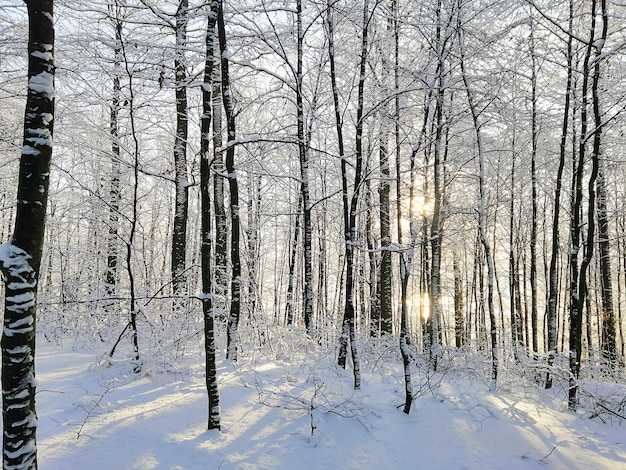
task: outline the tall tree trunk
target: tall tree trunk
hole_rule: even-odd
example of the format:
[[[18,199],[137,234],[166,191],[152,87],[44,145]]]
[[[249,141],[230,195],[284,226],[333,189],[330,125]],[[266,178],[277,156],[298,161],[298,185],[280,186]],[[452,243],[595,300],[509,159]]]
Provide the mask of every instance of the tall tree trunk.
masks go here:
[[[454,326],[455,330],[455,344],[457,348],[462,348],[465,343],[464,309],[464,303],[463,280],[460,268],[460,262],[457,253],[453,252],[453,259],[454,283],[454,314],[455,322]]]
[[[342,160],[342,177],[344,200],[344,210],[345,236],[346,270],[346,295],[338,362],[339,366],[346,367],[347,347],[349,341],[352,353],[354,380],[354,389],[360,388],[360,364],[355,339],[354,275],[355,250],[357,241],[356,232],[356,220],[359,196],[362,184],[363,172],[363,151],[362,147],[364,115],[364,87],[366,75],[368,44],[368,36],[370,15],[369,8],[369,1],[365,0],[363,9],[360,63],[360,70],[357,95],[357,107],[355,145],[355,169],[353,190],[349,208],[345,205],[348,199],[346,167],[345,159]]]
[[[116,292],[118,272],[119,244],[118,238],[120,202],[121,195],[120,186],[120,179],[121,175],[119,117],[121,106],[121,85],[120,81],[121,61],[122,22],[117,11],[117,6],[109,5],[110,14],[115,31],[114,36],[114,58],[113,85],[110,114],[110,128],[112,156],[108,206],[109,210],[107,246],[107,267],[105,277],[105,288],[107,296],[114,296]],[[109,309],[113,304],[107,304]]]
[[[601,58],[603,46],[606,40],[608,28],[608,15],[606,0],[601,0],[601,7],[602,29],[600,39],[595,46],[594,75],[592,87],[594,123],[595,124],[593,144],[593,154],[598,158],[597,201],[598,235],[599,257],[601,280],[602,308],[601,323],[601,349],[603,358],[611,372],[615,369],[617,358],[616,334],[611,267],[609,220],[607,212],[607,192],[605,174],[605,169],[600,160],[601,154],[601,141],[603,130],[603,125],[600,104],[599,87]]]
[[[218,2],[213,0],[210,5],[210,10],[207,17],[205,70],[202,87],[202,101],[203,111],[201,117],[201,183],[201,254],[202,300],[204,327],[205,373],[205,382],[208,398],[208,413],[207,430],[220,429],[220,413],[216,363],[215,324],[215,312],[212,294],[212,281],[213,271],[211,263],[212,238],[211,221],[210,178],[210,159],[211,123],[213,103],[211,93],[216,90],[212,84],[214,77],[216,26]]]
[[[303,48],[304,34],[302,24],[302,0],[297,0],[296,8],[297,12],[297,55],[296,88],[297,123],[299,157],[303,216],[304,265],[303,308],[305,327],[310,336],[312,331],[313,299],[312,236],[312,227],[309,182],[309,165],[304,123],[303,92]]]
[[[518,242],[519,233],[515,236],[515,198],[516,170],[517,154],[515,133],[514,131],[512,147],[511,176],[510,182],[511,186],[511,191],[509,207],[510,214],[509,223],[509,276],[510,310],[511,338],[514,357],[516,361],[520,361],[520,355],[523,350],[523,328],[518,267],[519,262],[516,257],[516,246]]]
[[[215,260],[213,289],[214,293],[213,304],[218,318],[225,318],[228,292],[228,217],[225,202],[225,186],[226,172],[222,148],[223,142],[222,102],[221,87],[221,67],[219,41],[214,40],[214,53],[217,60],[213,60],[212,93],[212,116],[213,138],[213,192],[214,198],[213,202],[215,215]],[[217,28],[213,29],[217,39]]]
[[[557,315],[558,285],[558,263],[560,238],[559,229],[562,180],[565,162],[567,138],[569,123],[570,106],[573,71],[572,67],[573,19],[573,1],[569,2],[569,18],[568,29],[569,33],[567,47],[567,77],[559,153],[559,164],[557,172],[554,202],[554,210],[552,226],[552,238],[551,255],[549,271],[549,284],[547,325],[548,333],[548,371],[544,388],[548,389],[552,387],[552,380],[551,369],[554,363],[554,358],[557,351],[557,336],[558,332]]]
[[[259,281],[260,237],[261,188],[262,179],[260,174],[254,174],[249,176],[248,193],[248,211],[246,235],[247,237],[247,251],[248,295],[247,305],[250,318],[254,318],[256,311]]]
[[[577,165],[575,169],[573,182],[575,186],[571,228],[572,232],[572,248],[570,258],[571,273],[570,312],[569,364],[570,370],[568,406],[571,411],[577,410],[578,390],[577,380],[580,372],[582,351],[582,318],[588,295],[587,272],[593,254],[594,244],[595,216],[595,182],[598,170],[598,156],[592,151],[592,170],[589,178],[588,187],[587,235],[583,248],[583,258],[578,270],[578,254],[580,247],[582,210],[583,177],[588,125],[588,88],[590,72],[590,62],[593,45],[595,41],[597,0],[591,0],[591,18],[590,33],[583,62],[583,77],[581,107],[579,148]]]
[[[288,281],[286,297],[286,321],[287,325],[292,325],[294,320],[294,290],[295,272],[298,249],[298,242],[300,230],[300,212],[302,205],[302,191],[300,191],[298,197],[298,203],[296,207],[294,228],[289,259],[288,274]]]
[[[437,370],[437,357],[439,353],[439,323],[441,316],[441,273],[443,226],[442,214],[444,198],[442,144],[444,136],[444,112],[445,78],[446,74],[445,69],[446,40],[444,38],[443,2],[441,0],[437,3],[436,12],[436,24],[435,51],[437,55],[437,60],[435,105],[433,125],[434,127],[433,154],[433,211],[429,237],[431,249],[430,263],[431,262],[429,293],[429,309],[427,321],[427,331],[428,347],[430,362],[433,370]]]
[[[534,39],[534,25],[531,21],[530,32],[530,40],[529,44],[531,63],[531,171],[531,216],[530,239],[530,264],[529,269],[530,273],[531,311],[532,347],[535,360],[538,356],[538,322],[537,289],[537,186],[536,166],[538,131],[537,125],[536,68],[536,61]]]
[[[392,276],[391,253],[390,210],[390,173],[387,136],[385,128],[383,138],[385,139],[381,142],[379,154],[380,169],[381,177],[379,189],[380,219],[381,254],[378,281],[378,286],[376,291],[377,297],[377,306],[379,310],[379,318],[375,330],[381,334],[391,334],[392,330]]]
[[[176,132],[173,152],[174,156],[175,180],[175,206],[172,236],[171,259],[171,271],[173,291],[174,295],[181,295],[185,286],[186,247],[188,210],[188,190],[189,184],[187,172],[187,161],[186,157],[187,151],[188,127],[187,94],[187,84],[185,50],[187,44],[188,0],[180,0],[175,17],[175,91],[176,113]]]
[[[9,243],[0,246],[0,259],[5,285],[5,296],[4,325],[1,339],[2,363],[3,468],[37,469],[37,455],[36,440],[37,418],[35,406],[36,381],[35,376],[35,343],[37,300],[37,290],[44,238],[49,182],[49,174],[53,143],[55,77],[53,0],[31,0],[26,2],[28,13],[29,30],[28,51],[28,88],[24,119],[24,134],[20,162],[17,198],[17,210],[13,235]]]
[[[489,319],[492,366],[490,389],[494,391],[497,383],[499,356],[498,358],[497,325],[493,299],[495,270],[493,255],[488,238],[486,223],[487,211],[487,199],[485,185],[485,154],[482,141],[482,126],[471,89],[466,70],[464,56],[465,58],[464,32],[461,22],[461,12],[459,11],[458,29],[459,39],[461,73],[474,126],[479,163],[479,195],[478,224],[479,236],[483,249],[487,266],[487,306]]]
[[[126,248],[125,261],[129,284],[129,321],[109,352],[109,356],[113,356],[116,348],[126,331],[130,329],[132,347],[136,363],[134,371],[139,373],[142,365],[138,362],[140,358],[137,327],[137,306],[135,278],[135,273],[133,267],[133,251],[138,222],[138,195],[139,179],[140,145],[136,126],[134,77],[126,47],[120,31],[121,58],[123,59],[125,73],[128,80],[128,97],[127,101],[130,126],[130,134],[132,141],[132,155],[133,159],[132,166],[133,173],[132,186],[132,214],[129,220],[130,224],[128,238],[125,242]],[[123,6],[115,4],[121,8]]]
[[[392,334],[392,288],[391,231],[390,202],[391,179],[390,175],[389,126],[388,122],[390,114],[389,105],[385,104],[382,108],[380,120],[379,166],[380,170],[379,195],[380,229],[380,260],[377,279],[373,276],[376,281],[375,297],[376,315],[371,326],[373,334]],[[397,51],[398,33],[396,4],[395,0],[391,0],[390,7],[390,15],[387,22],[387,30],[392,32],[394,40],[393,52],[394,56],[393,71],[394,75],[393,92],[397,97],[398,79],[398,60]],[[390,75],[386,49],[387,43],[383,43],[381,52],[383,90],[387,95],[390,91],[387,85]],[[398,130],[399,104],[396,99],[394,114],[394,127]],[[368,228],[367,234],[369,239],[371,232]],[[396,147],[399,148],[399,143],[396,139]]]
[[[241,297],[241,272],[240,249],[240,224],[238,182],[235,167],[235,154],[236,126],[233,100],[230,86],[229,65],[229,53],[227,47],[223,8],[223,0],[219,0],[218,16],[217,20],[221,62],[222,97],[227,123],[226,167],[230,196],[231,235],[230,250],[232,268],[231,287],[231,301],[228,320],[227,333],[227,358],[233,361],[237,361],[238,337],[238,326],[240,317]]]

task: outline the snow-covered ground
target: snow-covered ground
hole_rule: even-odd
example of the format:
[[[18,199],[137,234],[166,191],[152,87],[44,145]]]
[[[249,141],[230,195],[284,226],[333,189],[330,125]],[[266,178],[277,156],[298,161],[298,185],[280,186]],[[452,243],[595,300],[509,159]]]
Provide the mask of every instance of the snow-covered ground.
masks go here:
[[[609,413],[593,418],[590,406],[576,413],[567,412],[564,387],[558,385],[549,394],[512,370],[503,371],[497,392],[491,393],[472,363],[460,361],[446,367],[444,374],[427,375],[423,369],[413,371],[416,398],[410,415],[402,414],[403,378],[393,347],[382,345],[363,352],[363,384],[361,390],[352,390],[352,371],[336,368],[332,351],[315,350],[314,346],[281,346],[281,350],[243,351],[236,366],[222,360],[218,366],[223,430],[206,432],[207,401],[203,378],[203,358],[199,353],[188,354],[181,367],[169,367],[148,360],[137,375],[128,361],[99,359],[95,353],[76,351],[39,341],[37,355],[39,433],[38,446],[40,468],[49,470],[102,469],[388,469],[405,468],[451,469],[626,469],[626,422]],[[624,385],[592,383],[586,385],[613,396],[626,393]]]

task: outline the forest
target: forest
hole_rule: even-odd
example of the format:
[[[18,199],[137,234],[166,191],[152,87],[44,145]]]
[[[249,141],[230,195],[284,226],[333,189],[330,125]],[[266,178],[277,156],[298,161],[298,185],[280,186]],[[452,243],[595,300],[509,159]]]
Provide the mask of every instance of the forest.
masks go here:
[[[221,429],[219,364],[243,360],[253,351],[275,352],[277,344],[290,343],[295,355],[319,350],[352,375],[350,387],[359,390],[373,361],[397,363],[402,381],[400,410],[408,415],[420,391],[420,378],[471,360],[490,393],[513,372],[546,393],[556,393],[571,413],[587,405],[580,388],[586,378],[624,385],[626,282],[626,166],[623,158],[626,124],[626,6],[617,0],[241,0],[108,0],[86,1],[18,0],[5,2],[0,10],[0,235],[5,308],[2,347],[4,468],[36,468],[35,341],[94,351],[102,361],[125,361],[138,376],[155,367],[170,369],[194,356],[204,369],[207,429]],[[613,419],[626,420],[626,396],[601,404]]]

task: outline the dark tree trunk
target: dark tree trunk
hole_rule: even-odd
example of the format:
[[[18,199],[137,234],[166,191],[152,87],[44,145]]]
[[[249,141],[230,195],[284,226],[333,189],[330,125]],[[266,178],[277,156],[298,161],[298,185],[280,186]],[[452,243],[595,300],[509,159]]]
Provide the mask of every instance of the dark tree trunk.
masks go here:
[[[303,50],[304,34],[302,24],[302,1],[298,0],[296,5],[297,13],[297,54],[296,87],[297,125],[301,191],[303,218],[304,265],[303,310],[305,327],[308,334],[311,335],[313,310],[313,279],[312,256],[312,227],[309,182],[309,165],[304,123],[303,86]]]
[[[597,0],[591,0],[591,19],[590,32],[583,62],[583,75],[580,125],[581,123],[578,155],[578,159],[573,176],[574,196],[571,227],[572,233],[572,248],[570,258],[570,290],[570,314],[569,365],[570,371],[568,405],[569,409],[573,411],[577,410],[578,392],[577,380],[580,372],[582,351],[582,318],[588,295],[587,272],[593,254],[594,244],[595,216],[595,182],[598,170],[598,156],[592,151],[592,170],[589,178],[588,187],[587,235],[583,248],[583,258],[578,268],[578,253],[580,249],[581,232],[583,179],[585,158],[585,148],[588,137],[588,88],[590,72],[589,66],[596,32],[596,14]]]
[[[460,269],[458,256],[455,251],[453,256],[454,288],[455,336],[455,344],[457,348],[464,347],[465,342],[464,310],[464,302],[463,281]]]
[[[231,300],[227,330],[227,357],[233,361],[237,361],[238,338],[238,326],[240,317],[241,297],[241,272],[240,249],[240,224],[238,182],[235,167],[235,153],[236,127],[233,98],[230,86],[229,65],[223,9],[223,1],[220,0],[217,20],[221,62],[222,98],[227,122],[226,169],[229,186],[230,198],[231,236],[230,251],[232,268],[231,287]]]
[[[208,422],[207,429],[220,429],[220,413],[216,363],[215,324],[215,312],[212,296],[212,280],[213,272],[211,262],[212,236],[211,223],[210,176],[210,154],[212,103],[211,92],[216,89],[212,86],[215,55],[216,21],[217,17],[218,1],[212,1],[207,20],[205,68],[202,89],[202,100],[203,112],[201,116],[201,183],[201,253],[202,299],[204,326],[205,370],[205,381],[208,397]]]
[[[3,468],[37,468],[36,438],[37,420],[35,405],[36,382],[35,377],[35,345],[37,290],[44,238],[49,182],[49,175],[53,144],[54,102],[55,86],[53,0],[31,0],[26,1],[29,25],[28,58],[28,87],[24,121],[24,135],[20,162],[15,227],[11,242],[0,247],[0,261],[5,283],[5,307],[1,342],[2,364]]]
[[[465,66],[465,60],[464,31],[462,26],[459,11],[459,22],[458,27],[460,54],[460,65],[462,77],[474,126],[479,164],[479,197],[478,220],[478,228],[480,241],[483,247],[487,269],[487,307],[489,319],[489,331],[492,366],[490,389],[495,390],[497,382],[499,363],[497,335],[497,322],[495,313],[493,296],[495,279],[495,263],[488,238],[486,222],[487,214],[485,183],[486,176],[485,171],[485,153],[483,147],[481,130],[482,126],[470,86]]]
[[[355,389],[360,388],[360,363],[355,341],[355,318],[354,295],[355,276],[354,271],[356,236],[356,223],[359,195],[362,186],[363,170],[363,152],[362,148],[364,113],[364,89],[367,61],[369,20],[370,16],[368,0],[364,1],[363,12],[359,83],[358,81],[355,145],[355,167],[353,191],[349,207],[347,205],[348,198],[346,161],[342,158],[342,178],[344,209],[346,268],[346,295],[338,362],[341,367],[345,367],[346,363],[348,342],[350,344],[353,362],[354,384]]]
[[[377,306],[379,313],[378,323],[375,327],[376,332],[380,332],[380,334],[391,334],[392,330],[392,275],[391,252],[390,211],[390,171],[386,132],[385,128],[384,141],[381,141],[379,156],[381,177],[379,189],[380,219],[381,252],[380,263],[380,267],[378,279],[378,286],[376,291],[377,297]]]
[[[544,388],[548,389],[552,387],[552,380],[551,369],[554,363],[554,358],[557,352],[557,335],[558,331],[557,312],[558,288],[558,272],[559,242],[560,238],[559,229],[562,180],[565,163],[566,149],[569,119],[573,69],[572,71],[572,48],[573,38],[571,33],[573,28],[572,4],[570,1],[569,32],[567,51],[567,77],[560,144],[559,151],[559,165],[557,170],[553,218],[551,255],[549,271],[549,284],[547,325],[548,333],[548,371]]]
[[[187,171],[187,149],[188,127],[187,94],[187,78],[186,73],[185,50],[187,42],[188,0],[180,0],[176,14],[174,30],[176,38],[175,61],[175,91],[176,113],[176,131],[174,147],[175,189],[175,205],[172,238],[171,265],[171,270],[173,293],[178,296],[183,292],[185,285],[186,247],[188,211],[188,189],[189,185]]]
[[[598,159],[597,200],[598,235],[602,306],[601,323],[601,349],[603,358],[610,370],[614,370],[617,360],[616,332],[611,269],[609,218],[607,212],[607,192],[604,165],[600,165],[601,149],[601,142],[603,127],[599,93],[600,68],[602,51],[606,39],[608,28],[608,13],[605,0],[601,0],[601,8],[602,28],[600,40],[596,44],[593,84],[592,88],[594,123],[595,124],[593,144],[593,154]]]
[[[294,287],[295,273],[298,245],[298,241],[300,229],[300,213],[302,202],[302,192],[300,191],[298,198],[298,203],[296,209],[294,230],[290,253],[288,271],[288,281],[286,297],[286,325],[293,325],[294,315],[294,307],[293,303],[294,295]]]
[[[532,347],[535,359],[538,357],[538,317],[537,294],[537,220],[538,216],[537,211],[537,184],[536,165],[538,132],[537,123],[536,71],[536,60],[534,46],[534,24],[531,23],[530,32],[531,83],[531,208],[530,251],[530,268],[531,313]]]

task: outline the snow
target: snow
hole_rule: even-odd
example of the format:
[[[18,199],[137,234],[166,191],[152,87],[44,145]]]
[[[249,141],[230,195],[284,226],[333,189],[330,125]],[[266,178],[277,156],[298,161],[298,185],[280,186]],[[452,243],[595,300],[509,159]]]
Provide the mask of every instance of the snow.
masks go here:
[[[24,145],[21,151],[22,155],[35,155],[35,156],[40,154],[40,151],[33,147],[28,145]]]
[[[53,60],[53,56],[51,52],[32,51],[31,54],[34,57],[36,57],[46,61],[51,61]]]
[[[51,98],[55,96],[54,81],[54,75],[45,71],[31,77],[29,80],[28,88],[36,92],[44,94]]]
[[[222,431],[206,431],[207,405],[202,354],[188,353],[184,366],[165,368],[147,358],[141,375],[132,372],[132,362],[114,358],[97,361],[94,354],[55,346],[41,340],[37,354],[38,402],[38,457],[41,467],[49,470],[74,468],[105,469],[384,469],[407,468],[454,469],[593,469],[626,468],[626,422],[590,419],[588,412],[568,413],[565,386],[548,392],[521,379],[519,374],[502,372],[498,392],[491,393],[471,362],[447,368],[442,375],[414,369],[415,400],[410,416],[401,412],[404,388],[402,366],[391,343],[362,351],[363,387],[358,391],[352,390],[352,371],[335,367],[334,353],[309,343],[299,345],[275,339],[272,350],[241,352],[236,366],[218,358],[218,369]],[[596,383],[600,394],[604,384]]]

